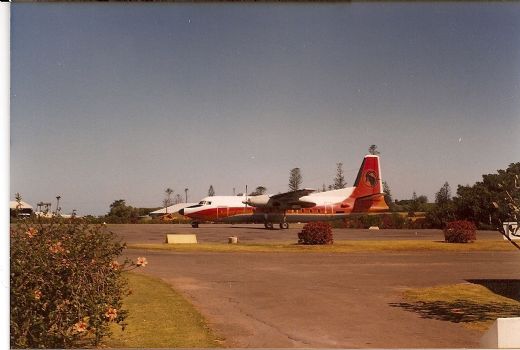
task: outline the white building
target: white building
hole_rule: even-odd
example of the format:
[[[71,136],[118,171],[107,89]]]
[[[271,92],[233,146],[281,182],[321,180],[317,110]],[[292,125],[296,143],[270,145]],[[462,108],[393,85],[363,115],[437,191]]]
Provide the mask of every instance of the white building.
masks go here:
[[[178,211],[188,206],[194,205],[198,203],[180,203],[168,207],[166,208],[162,208],[158,210],[149,213],[150,216],[153,217],[161,216],[167,214],[173,214],[178,213]]]
[[[10,208],[11,216],[14,216],[14,212],[18,209],[18,216],[29,216],[31,215],[33,211],[33,207],[27,203],[21,200],[19,204],[17,201],[10,201]]]

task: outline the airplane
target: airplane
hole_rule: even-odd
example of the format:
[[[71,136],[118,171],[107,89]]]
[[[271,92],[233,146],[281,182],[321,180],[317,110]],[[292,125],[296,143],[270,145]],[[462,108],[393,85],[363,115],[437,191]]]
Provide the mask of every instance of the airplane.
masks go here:
[[[365,155],[353,187],[339,189],[321,192],[306,188],[273,195],[239,196],[217,196],[205,197],[197,204],[183,208],[178,213],[192,219],[192,227],[197,228],[200,222],[249,223],[263,223],[266,229],[273,229],[275,223],[279,224],[280,229],[289,229],[289,222],[305,222],[338,220],[343,219],[350,215],[385,212],[389,210],[384,198],[379,159],[378,155]]]

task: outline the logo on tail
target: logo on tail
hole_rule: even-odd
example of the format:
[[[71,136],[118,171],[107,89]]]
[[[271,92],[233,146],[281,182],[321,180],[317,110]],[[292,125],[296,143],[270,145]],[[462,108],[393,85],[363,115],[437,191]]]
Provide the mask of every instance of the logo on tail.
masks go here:
[[[377,177],[375,171],[369,170],[365,175],[365,184],[372,187],[375,187],[377,183]]]

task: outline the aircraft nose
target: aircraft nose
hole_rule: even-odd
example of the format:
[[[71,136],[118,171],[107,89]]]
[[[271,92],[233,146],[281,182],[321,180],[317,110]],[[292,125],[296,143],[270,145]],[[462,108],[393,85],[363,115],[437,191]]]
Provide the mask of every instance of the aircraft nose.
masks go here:
[[[177,212],[181,215],[184,215],[184,209],[181,209]]]

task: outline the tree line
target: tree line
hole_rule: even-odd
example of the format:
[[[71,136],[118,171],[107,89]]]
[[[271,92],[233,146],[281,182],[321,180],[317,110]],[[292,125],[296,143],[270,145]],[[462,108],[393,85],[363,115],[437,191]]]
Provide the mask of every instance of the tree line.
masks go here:
[[[453,197],[448,181],[444,183],[435,195],[434,203],[428,203],[427,196],[418,196],[414,193],[411,200],[392,201],[390,188],[387,183],[383,183],[386,202],[392,212],[408,212],[408,216],[413,216],[418,212],[425,212],[425,227],[443,228],[447,222],[458,220],[467,220],[473,222],[481,229],[495,229],[500,226],[503,221],[517,221],[516,217],[520,204],[520,180],[520,163],[511,163],[506,170],[497,170],[497,173],[482,175],[482,181],[478,181],[473,185],[458,185],[456,193]]]

